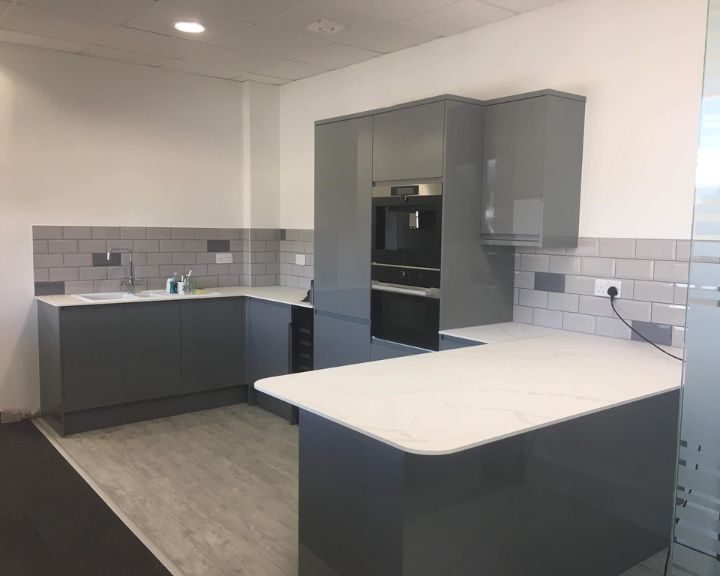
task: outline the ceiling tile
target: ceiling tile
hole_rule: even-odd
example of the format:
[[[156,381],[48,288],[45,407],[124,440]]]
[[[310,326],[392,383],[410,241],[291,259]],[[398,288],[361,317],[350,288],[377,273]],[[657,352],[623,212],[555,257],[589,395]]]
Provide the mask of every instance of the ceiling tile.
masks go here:
[[[161,2],[146,10],[127,23],[127,27],[207,43],[219,43],[235,34],[240,23],[228,18],[224,18],[210,12],[205,8],[189,8]],[[198,21],[206,25],[206,32],[197,35],[180,32],[174,28],[174,24],[181,20]]]
[[[304,0],[160,0],[164,3],[170,3],[192,9],[201,9],[213,14],[248,23],[258,24],[283,12],[301,3]]]
[[[12,30],[29,34],[73,42],[92,44],[109,35],[115,29],[111,25],[94,21],[75,18],[63,15],[16,5],[10,8],[0,23],[0,28]]]
[[[395,22],[404,20],[458,1],[456,0],[335,0],[335,3],[355,12],[390,22]]]
[[[326,70],[320,66],[294,61],[284,61],[270,67],[261,69],[257,71],[259,74],[291,80],[297,80],[325,72]]]
[[[188,45],[183,47],[183,55],[181,59],[185,61],[233,70],[240,72],[254,72],[262,68],[269,67],[282,62],[281,59],[249,52],[229,49],[223,47],[191,42],[187,42]]]
[[[117,25],[122,25],[146,9],[154,5],[156,0],[18,0],[18,4],[48,11],[65,14],[71,16],[90,19]]]
[[[315,38],[319,37],[334,43],[343,43],[346,38],[367,32],[388,22],[371,16],[360,14],[337,4],[329,0],[309,0],[265,22],[264,26],[283,31],[306,35]],[[343,24],[347,27],[341,31],[331,35],[324,35],[309,31],[306,26],[321,18],[329,19]]]
[[[407,48],[413,46],[438,38],[439,35],[431,31],[408,27],[401,24],[389,24],[380,27],[374,28],[367,32],[349,37],[345,42],[346,44],[378,52],[387,53]]]
[[[555,4],[563,0],[483,0],[485,3],[517,12],[525,12],[530,11],[554,4]]]
[[[79,53],[88,48],[88,45],[69,41],[55,39],[8,30],[0,29],[0,42],[8,42],[23,45],[49,49],[57,51]]]
[[[407,20],[402,23],[408,26],[427,30],[439,35],[446,36],[459,33],[513,16],[513,12],[474,0],[461,0],[455,3]]]
[[[231,48],[257,52],[286,59],[300,59],[307,51],[313,51],[331,46],[331,42],[319,37],[313,37],[285,32],[250,24],[240,24],[237,32],[234,36],[222,42],[222,45]]]
[[[156,67],[166,66],[176,61],[175,59],[134,52],[121,50],[99,46],[94,46],[85,51],[84,54],[91,56],[113,60]]]
[[[230,70],[206,64],[201,64],[190,62],[180,61],[176,61],[169,64],[164,68],[212,77],[224,79],[231,79],[239,75],[241,72],[237,70]]]
[[[329,69],[335,69],[350,65],[371,59],[380,55],[379,53],[355,47],[338,44],[334,44],[329,47],[307,53],[302,57],[302,61]]]
[[[129,51],[139,52],[156,56],[179,59],[183,56],[186,49],[184,45],[189,41],[176,38],[128,28],[120,28],[99,43],[103,46]]]
[[[238,76],[234,77],[233,80],[242,81],[251,81],[268,84],[277,85],[281,85],[289,83],[290,81],[285,79],[273,77],[265,76],[257,74],[249,73],[243,73]]]

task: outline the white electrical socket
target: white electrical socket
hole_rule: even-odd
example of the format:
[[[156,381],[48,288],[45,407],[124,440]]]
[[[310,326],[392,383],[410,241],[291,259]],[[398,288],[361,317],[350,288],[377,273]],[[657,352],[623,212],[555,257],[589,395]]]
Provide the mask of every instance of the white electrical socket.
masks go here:
[[[295,257],[295,264],[297,265],[304,266],[306,263],[306,255],[304,254],[296,254]]]
[[[233,254],[231,253],[216,253],[216,264],[229,264],[233,263]]]
[[[621,287],[623,283],[619,280],[613,279],[595,279],[594,293],[596,297],[597,296],[609,298],[610,297],[607,292],[610,287],[614,287],[617,289],[618,293],[616,297],[621,297],[622,291]]]

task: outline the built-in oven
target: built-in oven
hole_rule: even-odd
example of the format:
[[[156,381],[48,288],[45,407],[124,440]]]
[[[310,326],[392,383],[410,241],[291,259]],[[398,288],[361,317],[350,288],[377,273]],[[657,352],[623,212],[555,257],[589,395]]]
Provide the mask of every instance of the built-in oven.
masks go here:
[[[441,257],[442,215],[442,182],[395,185],[377,185],[373,188],[372,209],[372,263],[439,269]]]
[[[373,337],[384,340],[431,350],[438,350],[439,342],[440,286],[440,271],[432,269],[373,264],[372,271],[371,331]]]

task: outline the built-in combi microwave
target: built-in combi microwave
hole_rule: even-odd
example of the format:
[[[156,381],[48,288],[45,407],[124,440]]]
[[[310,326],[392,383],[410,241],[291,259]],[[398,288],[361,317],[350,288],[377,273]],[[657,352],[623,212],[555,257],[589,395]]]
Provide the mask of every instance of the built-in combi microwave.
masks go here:
[[[395,185],[377,185],[373,188],[372,209],[372,263],[436,269],[440,270],[442,225],[442,182]]]

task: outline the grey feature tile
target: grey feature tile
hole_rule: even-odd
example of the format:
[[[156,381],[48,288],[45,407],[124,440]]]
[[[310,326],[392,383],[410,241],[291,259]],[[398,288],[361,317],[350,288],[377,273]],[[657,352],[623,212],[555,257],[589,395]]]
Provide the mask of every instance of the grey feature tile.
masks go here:
[[[35,290],[35,295],[38,296],[59,295],[65,293],[65,283],[61,281],[56,282],[35,282],[34,286]]]
[[[676,251],[674,259],[680,261],[684,261],[686,262],[690,260],[691,252],[691,240],[676,240]]]
[[[172,229],[168,227],[148,227],[147,230],[147,240],[168,240],[172,238]]]
[[[539,308],[532,308],[532,323],[535,325],[551,328],[561,329],[563,322],[563,312],[560,311],[550,310]]]
[[[159,252],[183,252],[185,249],[185,242],[181,239],[176,239],[172,240],[159,240]]]
[[[513,321],[528,324],[532,324],[532,308],[525,307],[519,306],[513,306]]]
[[[49,250],[48,240],[33,240],[33,254],[48,254]]]
[[[86,281],[69,281],[65,282],[65,294],[81,294],[92,293],[94,288],[94,283],[91,279]]]
[[[107,279],[107,267],[79,267],[79,280],[102,280]]]
[[[659,239],[638,239],[636,245],[636,259],[671,260],[675,259],[676,249],[676,244],[675,240]]]
[[[653,280],[654,266],[655,262],[651,260],[638,260],[632,259],[628,260],[620,259],[616,261],[615,276],[618,278],[623,278],[639,280]]]
[[[568,274],[580,274],[581,270],[581,258],[576,256],[559,256],[551,255],[549,263],[549,272],[553,273]]]
[[[520,269],[524,271],[539,272],[549,272],[550,255],[524,254],[520,254]]]
[[[676,284],[674,290],[674,294],[673,303],[676,304],[687,305],[688,293],[688,284]]]
[[[147,229],[143,227],[121,227],[120,232],[120,238],[126,240],[141,240],[147,238]]]
[[[655,263],[654,280],[681,283],[687,283],[689,274],[689,264],[685,262],[671,261],[656,261]]]
[[[49,253],[53,254],[56,253],[78,253],[78,240],[49,240]]]
[[[685,333],[685,328],[681,327],[673,326],[672,333],[672,346],[675,347],[680,348],[684,347]]]
[[[37,254],[33,256],[34,266],[35,268],[39,268],[62,267],[64,264],[64,254]]]
[[[565,292],[565,286],[566,276],[563,274],[538,272],[534,274],[534,285],[530,287],[539,290],[549,292]],[[516,272],[516,280],[518,274],[532,274],[534,273]]]
[[[101,239],[97,239],[93,240],[80,240],[78,244],[78,252],[81,253],[88,253],[86,254],[98,253],[107,251],[108,247],[108,241]]]
[[[566,248],[565,253],[572,256],[597,256],[599,251],[599,239],[597,238],[580,237],[578,240],[578,245],[574,248]]]
[[[99,253],[92,253],[92,266],[101,267],[120,266],[122,260],[121,253],[117,252],[111,252],[109,260],[108,257],[107,252],[103,252]]]
[[[582,275],[604,278],[613,277],[615,273],[615,260],[611,258],[587,257],[582,257],[581,270]]]
[[[94,288],[94,292],[112,292],[121,291],[122,287],[122,281],[118,279],[114,280],[97,280],[93,282]]]
[[[622,339],[630,339],[631,331],[622,321],[617,318],[596,317],[595,330],[596,335]]]
[[[109,240],[111,239],[116,240],[120,239],[120,227],[93,227],[92,232],[92,238],[100,240]]]
[[[663,324],[668,324],[676,326],[684,326],[686,317],[686,307],[682,305],[671,304],[653,303],[652,306],[652,322]],[[51,272],[51,281],[52,279],[52,270]]]
[[[230,252],[230,240],[216,240],[212,239],[207,241],[206,251],[209,252],[224,252],[222,253]]]
[[[159,240],[135,240],[133,244],[133,252],[159,252]]]
[[[63,239],[63,230],[62,226],[33,226],[32,229],[33,239],[43,239],[47,240],[58,239]]]
[[[39,269],[34,269],[34,282],[49,282],[49,269],[45,268],[41,268]]]
[[[63,239],[74,239],[78,240],[83,239],[92,239],[92,227],[88,226],[63,226]]]
[[[64,262],[63,263],[65,267],[87,267],[93,265],[93,256],[90,254],[64,254],[63,258]]]
[[[636,239],[618,238],[599,238],[599,246],[598,255],[602,257],[625,258],[631,259],[635,257],[636,243]]]
[[[577,294],[592,295],[594,294],[594,278],[591,277],[581,276],[566,275],[565,280],[565,292]]]
[[[195,228],[172,228],[172,240],[181,240],[196,239],[195,232]]]
[[[634,285],[634,299],[639,300],[653,302],[670,303],[674,303],[675,289],[675,285],[671,283],[635,280]]]
[[[564,312],[563,315],[562,328],[565,330],[590,334],[594,334],[595,332],[596,317],[592,316],[568,312]]]
[[[520,289],[519,300],[520,305],[531,307],[547,308],[548,296],[547,292],[532,290]]]
[[[79,275],[78,268],[49,268],[49,278],[51,282],[58,281],[79,280]]]
[[[672,326],[650,322],[638,321],[636,320],[631,323],[633,329],[652,342],[659,345],[665,345],[670,346],[672,343]],[[634,332],[631,335],[631,339],[635,341],[643,341],[643,339]]]
[[[547,304],[548,309],[557,310],[568,312],[578,312],[579,308],[579,296],[575,294],[570,294],[550,292],[548,293]]]

